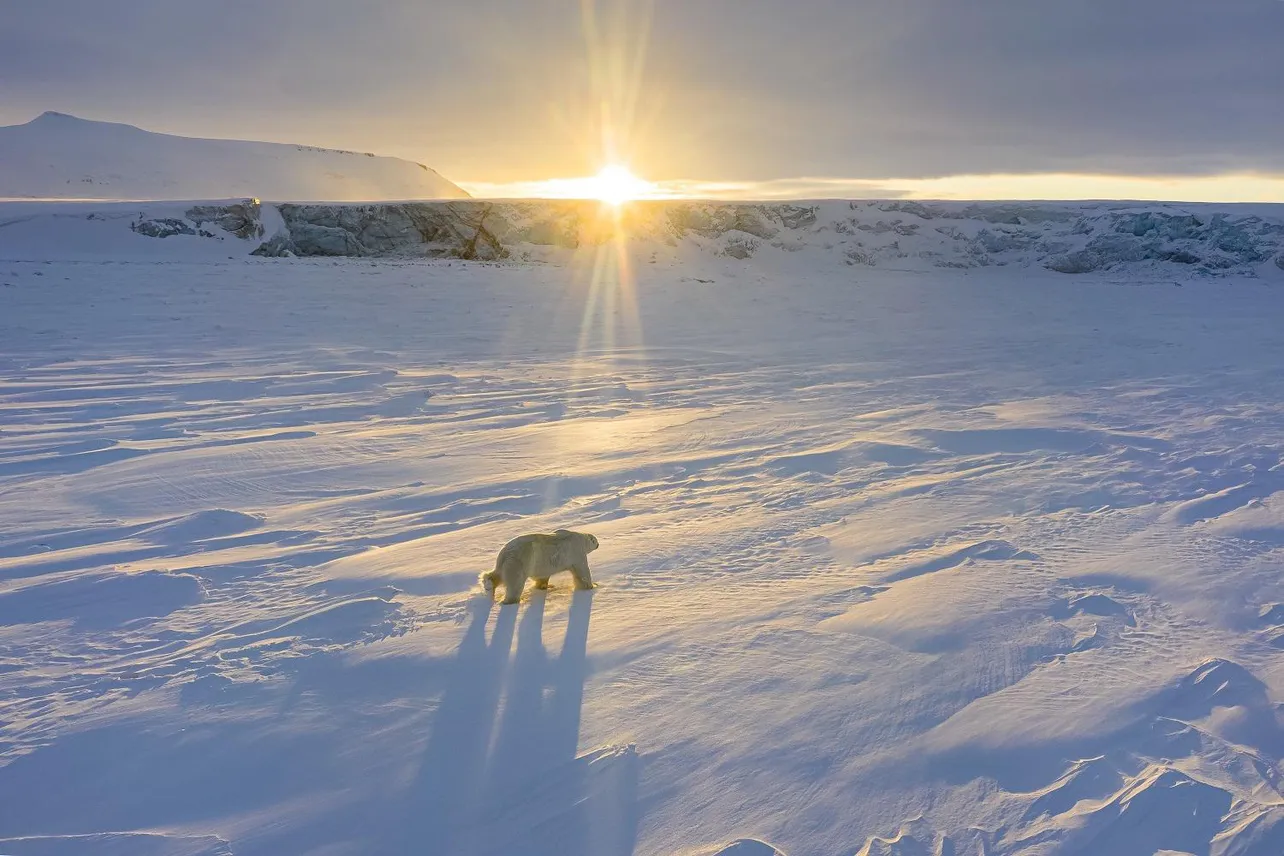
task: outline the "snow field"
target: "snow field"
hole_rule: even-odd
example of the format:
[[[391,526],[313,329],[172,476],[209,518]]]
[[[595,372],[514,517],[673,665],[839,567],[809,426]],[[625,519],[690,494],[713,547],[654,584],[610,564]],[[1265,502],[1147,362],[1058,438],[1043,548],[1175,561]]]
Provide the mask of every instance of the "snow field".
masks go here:
[[[16,853],[256,853],[802,854],[1277,854],[1284,846],[1280,792],[1284,513],[1281,293],[1268,281],[1231,278],[1138,285],[1028,271],[906,273],[809,267],[805,259],[688,257],[653,265],[636,258],[631,288],[588,259],[561,266],[339,260],[62,261],[0,262],[0,852]],[[512,535],[564,526],[595,533],[594,593],[572,593],[568,577],[506,609],[480,598],[476,579]]]

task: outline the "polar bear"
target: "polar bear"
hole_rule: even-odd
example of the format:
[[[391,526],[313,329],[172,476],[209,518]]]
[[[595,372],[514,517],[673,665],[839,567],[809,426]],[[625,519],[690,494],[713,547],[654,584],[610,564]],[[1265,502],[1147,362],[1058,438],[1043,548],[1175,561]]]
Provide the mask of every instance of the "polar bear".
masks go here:
[[[521,536],[507,543],[498,555],[494,571],[482,575],[483,588],[494,597],[495,588],[502,582],[505,588],[504,604],[517,604],[527,579],[533,578],[537,589],[547,589],[550,575],[565,570],[572,572],[576,589],[594,589],[586,555],[599,547],[598,540],[593,535],[560,529],[551,534],[532,534]]]

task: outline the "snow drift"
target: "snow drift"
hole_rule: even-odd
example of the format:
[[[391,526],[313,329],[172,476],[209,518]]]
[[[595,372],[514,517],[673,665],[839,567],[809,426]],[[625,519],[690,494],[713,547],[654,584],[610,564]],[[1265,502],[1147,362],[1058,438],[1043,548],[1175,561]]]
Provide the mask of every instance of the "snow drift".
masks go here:
[[[306,146],[232,140],[198,139],[150,132],[128,125],[86,120],[48,111],[25,125],[0,127],[0,198],[147,199],[184,199],[253,196],[286,199],[322,199],[331,200],[460,198],[469,194],[424,165],[396,158]]]

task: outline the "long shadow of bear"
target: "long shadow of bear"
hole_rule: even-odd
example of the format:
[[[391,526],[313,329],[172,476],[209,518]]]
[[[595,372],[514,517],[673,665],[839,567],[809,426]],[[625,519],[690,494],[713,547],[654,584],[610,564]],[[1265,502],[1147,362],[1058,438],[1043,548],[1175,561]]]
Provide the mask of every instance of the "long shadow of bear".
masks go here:
[[[588,674],[587,641],[594,592],[575,592],[560,653],[552,658],[543,646],[544,595],[538,592],[524,608],[511,665],[509,659],[518,608],[500,606],[489,643],[484,632],[492,610],[489,603],[478,601],[455,661],[402,822],[407,835],[400,852],[468,856],[521,853],[530,856],[631,856],[636,842],[638,759],[633,746],[610,746],[577,756],[584,686]]]

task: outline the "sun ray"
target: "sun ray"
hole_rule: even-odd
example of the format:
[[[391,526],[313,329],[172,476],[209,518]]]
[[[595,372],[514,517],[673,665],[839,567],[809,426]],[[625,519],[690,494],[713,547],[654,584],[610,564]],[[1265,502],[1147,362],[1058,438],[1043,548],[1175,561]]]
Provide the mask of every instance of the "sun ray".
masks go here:
[[[657,185],[638,176],[627,166],[638,152],[636,134],[653,14],[653,0],[581,0],[581,23],[591,90],[586,111],[579,117],[588,123],[566,129],[575,146],[584,149],[585,161],[599,167],[595,175],[531,183],[533,197],[590,200],[599,204],[586,209],[578,220],[581,235],[572,268],[575,272],[567,294],[576,300],[580,326],[571,380],[572,388],[597,389],[602,372],[611,372],[619,355],[630,350],[629,365],[636,367],[644,344],[635,273],[631,260],[629,205],[632,201],[668,197]]]

